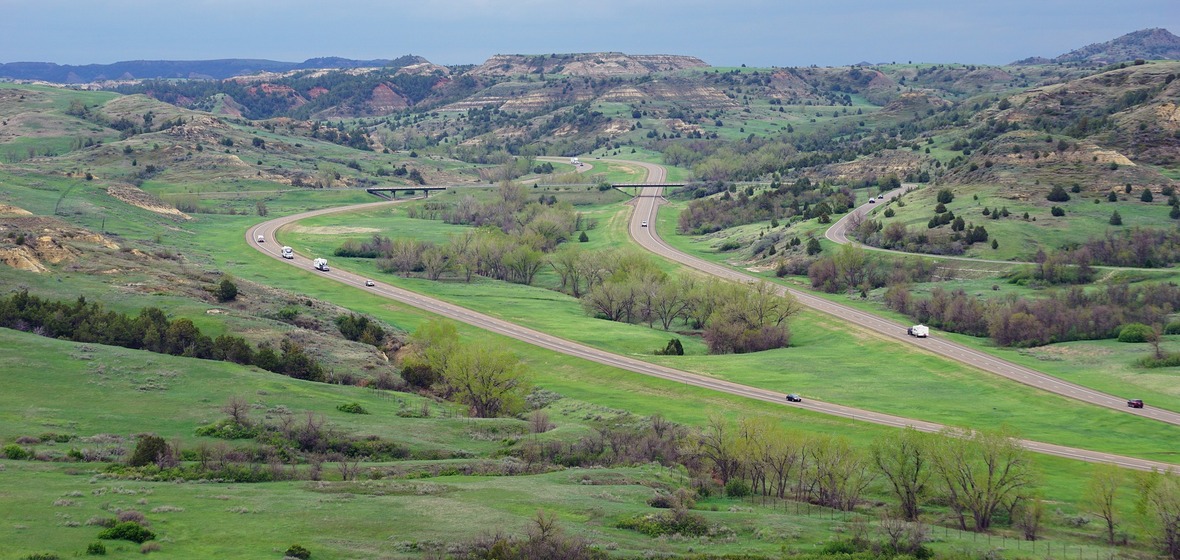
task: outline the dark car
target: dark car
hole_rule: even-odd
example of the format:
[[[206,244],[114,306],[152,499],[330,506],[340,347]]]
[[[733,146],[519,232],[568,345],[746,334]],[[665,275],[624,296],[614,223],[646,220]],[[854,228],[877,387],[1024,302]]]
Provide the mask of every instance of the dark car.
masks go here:
[[[1131,408],[1144,408],[1144,403],[1142,399],[1132,399],[1127,401],[1127,406]]]
[[[802,397],[797,394],[792,394],[787,394],[785,398],[789,402],[802,402]]]

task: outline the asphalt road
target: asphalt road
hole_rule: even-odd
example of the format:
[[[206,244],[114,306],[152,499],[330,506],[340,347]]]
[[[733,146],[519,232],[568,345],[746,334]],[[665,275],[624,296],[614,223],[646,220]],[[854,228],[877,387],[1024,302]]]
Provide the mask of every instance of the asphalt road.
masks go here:
[[[366,204],[317,210],[271,220],[250,228],[245,234],[246,243],[280,263],[303,268],[337,282],[370,292],[426,311],[553,351],[645,375],[761,401],[898,428],[910,426],[925,432],[937,432],[946,427],[939,424],[874,412],[808,399],[801,403],[786,403],[784,393],[739,384],[649,363],[597,349],[524,327],[453,304],[428,297],[378,281],[371,287],[365,287],[366,277],[336,268],[326,272],[314,271],[310,257],[296,254],[294,259],[283,259],[280,254],[281,244],[276,238],[282,227],[310,217],[395,204],[405,201],[384,201]],[[1049,444],[1022,439],[1022,445],[1032,451],[1091,462],[1109,463],[1140,470],[1177,468],[1177,465]],[[654,224],[657,197],[640,197],[630,227],[631,235],[638,240],[644,239],[643,233],[653,234],[645,238],[662,244],[652,228],[641,227],[640,222],[645,219]],[[650,164],[641,164],[649,170],[648,182],[664,182],[664,168]],[[256,242],[259,235],[263,236],[264,242]],[[659,188],[651,188],[654,194],[658,195]]]
[[[978,351],[932,334],[926,338],[915,338],[907,334],[908,326],[803,292],[779,286],[779,293],[790,293],[803,305],[829,314],[905,344],[914,345],[932,353],[1048,392],[1171,424],[1180,425],[1180,413],[1152,407],[1149,399],[1147,408],[1133,409],[1126,406],[1127,399],[1096,391]],[[663,257],[712,275],[739,282],[758,282],[757,277],[676,250],[663,241],[653,227],[649,228],[640,227],[639,222],[644,220],[654,224],[661,197],[661,188],[649,186],[637,200],[635,216],[630,226],[630,234],[638,244]],[[838,242],[847,242],[846,228],[853,215],[866,213],[873,205],[865,203],[834,224],[828,238]],[[1129,395],[1128,398],[1143,398],[1143,395]],[[889,198],[900,191],[885,194]]]

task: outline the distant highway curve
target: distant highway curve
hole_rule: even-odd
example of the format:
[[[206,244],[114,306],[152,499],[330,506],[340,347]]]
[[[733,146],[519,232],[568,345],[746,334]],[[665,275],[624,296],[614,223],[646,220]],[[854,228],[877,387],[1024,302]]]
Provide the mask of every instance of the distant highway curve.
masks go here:
[[[1125,399],[1062,380],[1044,373],[998,358],[934,335],[921,339],[907,335],[907,326],[797,290],[777,285],[779,293],[791,293],[801,304],[906,344],[917,346],[938,355],[1051,393],[1175,425],[1180,425],[1180,413],[1148,406],[1142,409],[1127,408]],[[654,224],[662,198],[662,187],[647,187],[635,201],[636,209],[629,229],[631,237],[641,246],[657,255],[709,274],[734,281],[747,283],[761,281],[758,277],[684,253],[672,247],[662,240],[654,227],[641,227],[642,220]],[[630,162],[649,169],[649,182],[664,182],[665,172],[661,166],[638,162]],[[866,213],[867,204],[849,213]],[[885,195],[891,196],[899,191],[894,191]]]
[[[666,367],[611,353],[521,326],[456,305],[377,281],[373,287],[365,287],[366,277],[333,266],[329,272],[317,274],[331,280],[454,320],[556,352],[645,375],[761,401],[897,428],[910,427],[926,432],[938,432],[946,427],[940,424],[890,415],[809,399],[801,403],[786,403],[784,393],[753,387]],[[309,256],[297,254],[294,259],[283,259],[280,254],[281,244],[276,236],[283,227],[311,217],[373,208],[399,203],[405,200],[378,202],[322,209],[273,219],[249,228],[244,235],[246,244],[280,263],[314,272]],[[1097,463],[1108,463],[1139,470],[1180,468],[1180,465],[1068,447],[1029,440],[1019,440],[1024,447],[1034,452]],[[636,211],[631,224],[632,236],[636,235],[641,213]],[[664,182],[661,173],[647,178],[651,182]],[[266,241],[256,242],[260,235]]]

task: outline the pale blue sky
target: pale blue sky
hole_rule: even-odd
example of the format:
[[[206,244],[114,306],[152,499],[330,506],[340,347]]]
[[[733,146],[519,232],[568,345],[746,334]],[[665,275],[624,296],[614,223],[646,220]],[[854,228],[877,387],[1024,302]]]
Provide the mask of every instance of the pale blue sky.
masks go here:
[[[1000,64],[1035,55],[1050,57],[1143,28],[1162,27],[1180,35],[1180,0],[999,0],[963,2],[955,0],[593,0],[574,2],[539,0],[0,0],[0,62],[32,61],[71,64],[106,63],[127,60],[253,58],[294,61],[323,56],[369,59],[415,54],[440,64],[479,64],[491,55],[618,51],[633,54],[678,54],[696,56],[715,66],[770,66],[841,65],[859,62],[913,61]]]

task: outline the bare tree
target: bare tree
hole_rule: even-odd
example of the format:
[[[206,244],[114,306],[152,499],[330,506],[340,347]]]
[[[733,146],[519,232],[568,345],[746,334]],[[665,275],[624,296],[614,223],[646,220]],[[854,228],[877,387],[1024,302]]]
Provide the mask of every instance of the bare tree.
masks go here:
[[[337,466],[343,481],[357,480],[360,471],[360,463],[362,459],[359,455],[350,459],[342,455],[337,457]]]
[[[940,433],[944,436],[936,442],[933,455],[934,470],[943,483],[950,506],[957,516],[961,530],[968,530],[965,514],[970,513],[973,520],[973,530],[981,532],[989,529],[995,512],[1002,504],[1013,502],[1033,484],[1033,474],[1027,452],[1007,431],[975,431],[947,428]]]
[[[718,414],[710,414],[706,425],[701,429],[696,440],[696,451],[711,464],[721,483],[725,484],[738,473],[740,467],[737,432],[736,426]]]
[[[230,397],[226,404],[221,407],[221,411],[229,416],[235,424],[242,426],[249,426],[251,423],[249,416],[250,405],[246,399],[240,396],[235,396]]]
[[[846,438],[822,436],[814,443],[813,454],[814,496],[819,503],[842,510],[852,510],[859,501],[861,495],[873,480],[868,461]]]
[[[894,495],[898,498],[902,517],[908,521],[916,521],[920,513],[921,501],[927,491],[927,485],[931,477],[929,436],[910,427],[903,430],[874,440],[870,447],[871,457],[878,470],[886,479]]]
[[[1100,464],[1095,466],[1084,496],[1085,503],[1089,509],[1103,519],[1106,523],[1108,543],[1115,544],[1115,530],[1118,525],[1117,510],[1115,503],[1118,491],[1125,478],[1124,471],[1115,465],[1105,464]]]

